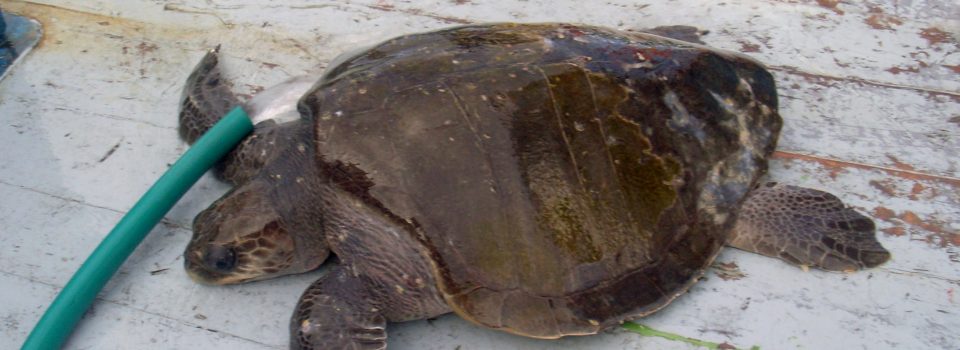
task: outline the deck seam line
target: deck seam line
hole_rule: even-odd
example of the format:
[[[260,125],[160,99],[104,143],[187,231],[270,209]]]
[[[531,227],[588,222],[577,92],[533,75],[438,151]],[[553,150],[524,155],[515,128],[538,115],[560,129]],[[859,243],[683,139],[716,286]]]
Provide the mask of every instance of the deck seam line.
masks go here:
[[[924,173],[918,171],[881,166],[851,161],[842,160],[792,151],[777,150],[773,153],[772,157],[780,159],[797,160],[803,160],[815,162],[825,166],[834,166],[845,167],[847,166],[864,170],[878,170],[897,177],[917,180],[918,179],[942,182],[949,185],[960,188],[960,178],[948,176]]]
[[[145,314],[150,315],[169,320],[174,321],[182,325],[232,337],[238,339],[271,348],[280,349],[284,348],[267,344],[254,340],[216,329],[208,328],[192,323],[188,321],[172,317],[155,312],[139,308],[129,304],[125,304],[119,301],[107,299],[97,295],[96,301],[112,304],[123,308],[127,308]],[[17,278],[24,279],[32,283],[39,284],[54,289],[57,294],[63,289],[63,286],[43,281],[33,278],[6,271],[0,270],[0,274],[11,276]]]
[[[123,215],[127,215],[127,211],[123,211],[107,207],[97,205],[77,199],[53,194],[40,190],[21,185],[11,183],[4,180],[0,180],[0,184],[16,188],[22,190],[64,201],[74,203],[92,208],[108,211]],[[184,225],[173,220],[165,216],[160,223],[167,227],[185,230],[186,231],[192,232],[192,228],[184,226]]]

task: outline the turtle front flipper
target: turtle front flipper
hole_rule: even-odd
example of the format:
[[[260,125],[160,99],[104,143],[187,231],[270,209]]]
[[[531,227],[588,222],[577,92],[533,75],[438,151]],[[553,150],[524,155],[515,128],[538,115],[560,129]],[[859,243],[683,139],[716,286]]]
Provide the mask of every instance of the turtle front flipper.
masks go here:
[[[340,265],[334,267],[320,279],[312,284],[302,295],[291,320],[291,349],[385,349],[387,337],[386,332],[386,320],[375,303],[376,299],[370,292],[363,277],[350,272],[346,266]]]
[[[797,265],[815,267],[830,271],[851,271],[878,266],[890,259],[890,253],[876,240],[874,222],[847,206],[834,195],[817,190],[769,182],[759,186],[751,192],[742,207],[732,236],[728,244],[736,248],[781,259]]]

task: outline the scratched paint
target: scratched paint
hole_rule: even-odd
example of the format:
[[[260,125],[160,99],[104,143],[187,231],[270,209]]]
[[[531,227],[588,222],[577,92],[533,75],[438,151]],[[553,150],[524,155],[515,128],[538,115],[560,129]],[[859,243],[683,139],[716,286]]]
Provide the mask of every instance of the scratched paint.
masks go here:
[[[670,307],[642,321],[647,326],[692,338],[765,348],[959,348],[954,332],[960,325],[955,291],[960,285],[960,248],[955,241],[960,227],[960,163],[960,86],[955,2],[743,1],[720,2],[688,0],[649,4],[623,0],[605,2],[586,11],[575,1],[393,1],[375,0],[269,3],[250,0],[187,2],[44,0],[49,6],[7,0],[3,9],[36,16],[49,31],[40,45],[0,86],[0,223],[4,228],[0,241],[0,274],[2,304],[0,348],[16,348],[58,289],[115,221],[185,147],[176,137],[176,108],[181,83],[204,50],[222,42],[225,68],[239,93],[248,95],[294,75],[321,69],[339,53],[396,35],[461,24],[490,21],[570,21],[628,29],[670,24],[695,24],[711,32],[703,40],[714,46],[747,52],[772,66],[780,91],[785,130],[769,176],[774,180],[829,190],[877,222],[882,243],[894,253],[890,263],[869,272],[847,275],[808,271],[735,250],[725,250],[717,260],[723,263]],[[288,317],[298,296],[318,273],[240,286],[218,288],[195,285],[183,272],[180,254],[188,239],[191,217],[226,190],[224,185],[205,177],[126,263],[67,347],[109,349],[229,347],[240,349],[285,349]],[[681,343],[615,330],[593,337],[566,338],[556,342],[527,339],[482,329],[450,316],[391,327],[392,349],[571,348],[691,348]]]

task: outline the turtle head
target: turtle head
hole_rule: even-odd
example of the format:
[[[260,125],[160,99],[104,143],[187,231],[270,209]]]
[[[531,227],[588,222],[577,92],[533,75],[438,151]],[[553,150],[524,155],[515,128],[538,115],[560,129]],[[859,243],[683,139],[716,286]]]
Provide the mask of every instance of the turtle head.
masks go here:
[[[325,248],[315,246],[323,242],[311,242],[318,234],[300,234],[291,228],[282,211],[274,202],[275,196],[271,195],[271,186],[262,180],[254,179],[228,193],[196,217],[193,226],[194,235],[184,253],[186,271],[196,281],[207,284],[231,284],[265,279],[312,270],[320,265],[327,255]],[[284,200],[296,200],[288,197]]]

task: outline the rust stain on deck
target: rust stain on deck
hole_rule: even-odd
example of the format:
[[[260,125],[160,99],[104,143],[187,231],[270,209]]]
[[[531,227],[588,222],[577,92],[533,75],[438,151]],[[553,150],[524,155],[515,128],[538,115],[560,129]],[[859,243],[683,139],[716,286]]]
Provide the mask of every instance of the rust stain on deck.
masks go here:
[[[903,73],[919,73],[920,69],[919,67],[902,67],[897,66],[886,69],[885,71],[889,72],[895,75],[896,75]]]
[[[938,28],[934,27],[929,27],[922,30],[919,34],[922,38],[927,40],[930,46],[938,44],[955,42],[955,41],[950,34]]]
[[[907,228],[911,228],[927,231],[922,240],[931,245],[943,248],[951,246],[960,247],[960,232],[944,227],[949,224],[933,215],[922,217],[918,214],[910,210],[905,210],[899,213],[891,209],[881,206],[877,206],[871,214],[878,219],[894,225],[894,226],[882,229],[880,231],[893,236],[902,236],[906,234]]]
[[[877,87],[905,90],[913,91],[926,94],[932,97],[941,96],[960,102],[960,93],[956,92],[902,85],[892,83],[882,82],[853,77],[843,77],[818,74],[807,72],[799,68],[791,66],[767,66],[769,70],[781,72],[802,77],[807,81],[811,83],[827,87],[834,87],[830,82],[853,83]]]
[[[907,233],[906,232],[905,228],[902,226],[892,226],[894,227],[890,227],[882,229],[881,228],[881,232],[891,236],[903,236]]]
[[[52,43],[59,44],[63,43],[60,37],[61,32],[48,28],[56,28],[64,26],[63,22],[67,21],[67,25],[72,25],[76,28],[81,28],[85,25],[91,23],[103,26],[102,23],[117,24],[119,32],[113,31],[108,35],[127,35],[141,32],[144,28],[140,23],[120,18],[116,18],[90,13],[78,11],[71,9],[48,4],[28,3],[17,1],[4,2],[4,11],[25,16],[40,22],[44,30],[36,49],[44,48]]]
[[[868,11],[869,11],[870,16],[863,21],[874,29],[887,30],[894,30],[893,27],[904,24],[903,23],[902,19],[896,16],[888,15],[879,6],[870,6]]]
[[[772,156],[778,159],[807,161],[817,163],[831,172],[832,176],[851,168],[866,170],[880,171],[889,175],[911,180],[921,180],[938,182],[955,188],[960,189],[960,179],[946,176],[928,174],[916,171],[908,164],[897,161],[894,168],[860,163],[826,158],[803,154],[784,151],[775,151]]]
[[[885,207],[880,206],[875,208],[872,214],[875,217],[882,220],[887,221],[896,217],[896,213],[892,210]]]
[[[886,153],[886,157],[892,161],[894,165],[895,168],[908,171],[915,171],[915,168],[912,166],[899,160],[898,158],[892,155]]]
[[[915,182],[912,187],[908,196],[908,198],[914,201],[922,199],[928,199],[936,197],[939,193],[936,189],[931,187],[927,187],[918,182]]]
[[[868,183],[873,187],[879,190],[888,196],[893,197],[897,197],[896,187],[894,181],[891,179],[887,179],[883,180],[872,180]]]
[[[825,8],[832,10],[834,12],[839,15],[844,15],[844,11],[838,8],[838,6],[840,2],[840,0],[817,0],[818,5]]]

